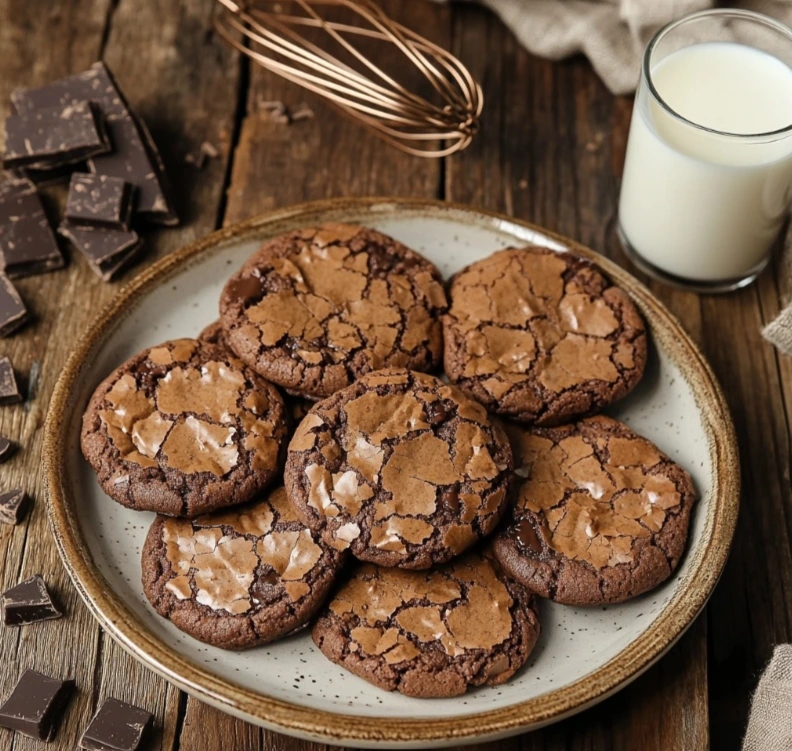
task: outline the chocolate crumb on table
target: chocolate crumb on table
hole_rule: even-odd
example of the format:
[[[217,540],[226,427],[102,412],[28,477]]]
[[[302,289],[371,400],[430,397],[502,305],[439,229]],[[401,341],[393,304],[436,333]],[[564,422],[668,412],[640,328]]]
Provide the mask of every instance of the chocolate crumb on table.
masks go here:
[[[6,169],[27,166],[39,168],[53,168],[75,163],[110,150],[110,146],[104,126],[104,119],[99,109],[88,100],[39,109],[10,117],[5,120],[6,138],[3,165]]]
[[[0,464],[6,462],[15,452],[17,447],[12,441],[0,435]]]
[[[11,93],[12,102],[20,113],[27,113],[37,109],[89,100],[97,101],[107,119],[108,134],[113,145],[113,151],[93,157],[88,161],[92,173],[121,178],[137,186],[138,196],[135,214],[155,223],[170,225],[178,224],[178,219],[173,208],[161,158],[144,123],[134,114],[105,63],[98,62],[85,72],[64,78],[37,89],[18,89]]]
[[[21,489],[13,489],[7,492],[0,493],[0,523],[14,525],[19,524],[23,518],[29,505],[29,498],[25,492]]]
[[[28,668],[19,679],[12,693],[0,707],[0,726],[12,729],[30,737],[49,742],[54,739],[74,688],[75,683],[73,679],[60,680],[44,675]]]
[[[12,279],[56,270],[65,266],[65,261],[34,186],[27,179],[4,184],[0,190],[0,265],[6,276]]]
[[[19,294],[11,282],[4,274],[0,273],[0,337],[7,337],[23,325],[28,320],[28,312]]]
[[[53,603],[44,581],[40,575],[36,575],[5,591],[1,596],[3,615],[3,624],[7,626],[19,626],[32,624],[42,621],[60,618],[63,614]]]
[[[114,698],[107,698],[92,720],[79,742],[79,747],[91,751],[135,751],[140,748],[146,734],[153,724],[153,714]]]
[[[0,405],[4,405],[22,402],[22,396],[19,389],[12,364],[9,358],[5,356],[0,358]]]
[[[117,273],[136,257],[143,244],[142,240],[136,232],[129,230],[82,226],[78,226],[66,220],[58,227],[58,233],[69,240],[85,258],[95,273],[105,281],[111,281]]]
[[[101,175],[74,173],[71,178],[65,211],[65,219],[70,223],[76,225],[101,226],[128,231],[133,206],[134,186],[120,178]]]

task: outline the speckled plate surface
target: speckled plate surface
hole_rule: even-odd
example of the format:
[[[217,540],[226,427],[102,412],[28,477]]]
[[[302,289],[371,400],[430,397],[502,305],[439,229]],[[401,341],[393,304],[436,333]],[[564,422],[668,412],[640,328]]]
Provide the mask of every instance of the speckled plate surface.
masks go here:
[[[89,608],[108,633],[142,662],[191,694],[232,714],[279,731],[324,742],[361,747],[432,748],[505,736],[553,722],[600,701],[638,676],[669,649],[704,606],[723,568],[732,539],[738,510],[739,466],[732,424],[719,388],[706,362],[670,313],[629,274],[585,248],[533,226],[504,217],[448,204],[398,199],[343,199],[283,209],[215,234],[156,263],[125,288],[82,339],[61,376],[53,396],[45,430],[45,452],[52,527],[66,567]],[[382,692],[327,661],[314,647],[307,632],[243,653],[224,652],[190,639],[155,614],[143,595],[140,579],[140,549],[153,515],[125,509],[105,496],[79,452],[80,417],[92,390],[109,371],[140,349],[174,337],[192,336],[217,317],[218,297],[225,280],[267,237],[326,220],[367,224],[426,254],[447,275],[501,247],[532,242],[563,252],[568,247],[593,258],[634,297],[652,329],[649,369],[640,387],[613,412],[692,472],[700,497],[693,516],[689,549],[678,572],[662,587],[625,605],[587,609],[543,604],[543,635],[527,666],[504,686],[480,689],[458,699],[419,700]]]

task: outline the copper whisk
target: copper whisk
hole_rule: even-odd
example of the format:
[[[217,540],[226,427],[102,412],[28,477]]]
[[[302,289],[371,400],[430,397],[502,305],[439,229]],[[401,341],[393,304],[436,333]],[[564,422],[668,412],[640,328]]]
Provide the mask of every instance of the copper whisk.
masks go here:
[[[214,22],[218,33],[231,45],[264,67],[328,99],[350,116],[366,125],[385,141],[409,154],[425,157],[442,157],[467,148],[477,130],[483,103],[482,90],[461,62],[445,50],[391,19],[371,0],[218,0],[226,11]],[[394,45],[413,66],[428,80],[435,95],[431,101],[410,91],[355,47],[354,41],[366,38]],[[349,23],[326,19],[330,8],[343,8],[354,13],[355,23]],[[321,41],[311,41],[299,32],[311,28],[324,31]]]

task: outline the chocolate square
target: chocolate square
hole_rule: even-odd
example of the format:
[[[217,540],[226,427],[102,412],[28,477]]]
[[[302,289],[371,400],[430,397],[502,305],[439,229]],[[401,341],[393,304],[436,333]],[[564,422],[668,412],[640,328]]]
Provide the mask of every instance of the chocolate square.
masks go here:
[[[0,189],[0,264],[6,276],[12,279],[46,272],[61,268],[66,264],[44,211],[41,201],[32,184],[27,181],[15,181],[3,185]]]
[[[128,231],[132,209],[133,187],[123,179],[101,175],[76,173],[72,175],[65,211],[65,217],[68,222],[75,225],[102,226]]]
[[[28,669],[22,675],[12,693],[0,707],[0,726],[12,729],[31,737],[50,742],[54,738],[74,687],[74,680],[58,680]]]
[[[45,583],[39,574],[1,593],[2,595],[3,623],[7,626],[22,626],[46,620],[61,618],[62,614],[55,606],[51,599]]]
[[[95,227],[81,227],[64,220],[57,231],[75,246],[87,260],[93,270],[105,281],[109,281],[130,261],[135,257],[142,246],[142,239],[133,231]]]
[[[137,190],[135,213],[153,222],[170,225],[179,223],[170,200],[170,192],[164,172],[164,166],[146,127],[132,111],[107,66],[99,62],[85,72],[65,78],[37,89],[16,90],[11,94],[12,101],[18,112],[23,113],[42,108],[68,104],[84,100],[97,101],[106,118],[106,124],[113,151],[89,159],[89,167],[93,173],[121,178],[133,184]]]
[[[8,117],[6,121],[6,140],[3,164],[5,168],[31,167],[48,169],[76,163],[111,149],[104,127],[104,121],[97,107],[87,100],[38,109]]]
[[[23,518],[29,505],[29,501],[28,497],[24,491],[20,489],[15,489],[0,494],[0,523],[15,525],[19,524]]]
[[[0,337],[4,337],[8,336],[25,323],[28,317],[28,312],[18,292],[8,278],[4,275],[0,273]]]
[[[12,363],[8,356],[0,357],[0,405],[22,402],[22,396],[19,390]]]
[[[140,748],[145,734],[153,723],[153,715],[137,707],[113,698],[108,698],[102,705],[87,728],[79,743],[80,748],[90,751],[135,751]]]

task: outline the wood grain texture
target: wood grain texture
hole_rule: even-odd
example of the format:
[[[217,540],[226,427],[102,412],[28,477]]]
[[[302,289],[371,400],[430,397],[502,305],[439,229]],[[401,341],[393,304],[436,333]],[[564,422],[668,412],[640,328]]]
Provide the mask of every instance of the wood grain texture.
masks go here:
[[[387,147],[311,96],[244,61],[216,41],[209,28],[215,0],[69,0],[46,4],[24,0],[0,0],[0,116],[8,114],[8,95],[13,87],[39,84],[87,67],[103,54],[162,149],[184,224],[180,229],[150,231],[146,258],[129,272],[216,227],[279,206],[310,199],[348,195],[409,195],[438,197],[501,210],[571,236],[626,265],[616,237],[618,191],[631,111],[630,99],[611,97],[582,58],[553,64],[527,55],[493,15],[469,4],[443,6],[417,0],[382,0],[393,16],[453,50],[471,67],[486,92],[483,130],[468,151],[439,163],[412,158]],[[552,727],[511,740],[469,747],[481,751],[695,751],[709,747],[737,751],[746,720],[750,695],[775,643],[792,640],[792,511],[790,421],[792,410],[792,359],[779,357],[758,332],[792,296],[792,248],[749,290],[722,297],[701,297],[651,283],[652,290],[674,311],[708,356],[727,394],[739,435],[744,478],[743,507],[734,553],[707,610],[669,654],[630,687],[599,706]],[[150,747],[164,751],[326,751],[327,747],[268,733],[187,698],[130,658],[98,629],[70,585],[49,537],[39,470],[42,426],[49,396],[69,348],[117,286],[102,284],[79,258],[72,257],[68,270],[20,281],[19,287],[37,320],[17,335],[0,341],[0,355],[10,355],[24,381],[32,380],[35,396],[27,404],[0,408],[0,432],[20,442],[24,449],[0,470],[0,490],[21,485],[36,499],[33,512],[20,527],[0,527],[0,586],[4,588],[33,573],[43,573],[67,615],[63,620],[20,630],[0,628],[0,695],[6,695],[25,666],[78,679],[78,694],[56,743],[46,748],[72,749],[98,702],[110,695],[144,706],[157,714],[158,732]],[[286,125],[272,121],[266,103],[275,100],[292,107],[306,100],[316,118]],[[45,748],[43,744],[0,730],[0,751]],[[185,160],[206,140],[220,152],[199,171]],[[63,191],[48,191],[47,207],[54,213]],[[386,66],[395,61],[387,52],[380,62]]]

